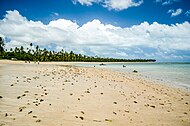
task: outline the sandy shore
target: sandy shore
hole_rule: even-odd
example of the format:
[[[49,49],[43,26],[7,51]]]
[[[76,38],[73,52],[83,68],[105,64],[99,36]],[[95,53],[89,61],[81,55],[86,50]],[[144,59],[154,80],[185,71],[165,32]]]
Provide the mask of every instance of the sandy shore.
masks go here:
[[[108,70],[97,68],[89,68],[69,66],[70,63],[47,63],[33,64],[35,63],[26,64],[22,61],[16,61],[16,62],[4,60],[0,60],[0,126],[70,126],[117,126],[190,126],[190,92],[180,89],[157,84],[153,82],[139,78],[135,78],[132,74],[115,72]]]

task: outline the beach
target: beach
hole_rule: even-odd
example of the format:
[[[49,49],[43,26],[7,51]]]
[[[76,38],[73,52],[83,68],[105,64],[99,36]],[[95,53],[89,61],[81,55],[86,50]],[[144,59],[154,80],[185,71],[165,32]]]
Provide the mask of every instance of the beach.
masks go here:
[[[127,73],[100,68],[88,67],[79,67],[72,65],[75,63],[57,62],[51,62],[36,64],[38,63],[24,63],[24,61],[16,61],[0,60],[0,126],[54,126],[90,126],[88,125],[97,126],[130,126],[190,126],[190,91],[179,88],[161,84],[155,82],[144,78],[139,78],[135,77],[137,73]]]

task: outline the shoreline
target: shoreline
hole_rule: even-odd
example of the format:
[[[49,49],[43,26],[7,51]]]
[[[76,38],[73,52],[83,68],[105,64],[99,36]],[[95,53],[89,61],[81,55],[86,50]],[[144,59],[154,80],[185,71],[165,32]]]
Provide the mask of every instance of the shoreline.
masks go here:
[[[154,84],[162,85],[168,87],[174,88],[182,90],[189,92],[190,92],[190,86],[185,85],[187,84],[184,85],[183,83],[178,85],[174,84],[173,83],[171,80],[166,80],[159,78],[153,77],[149,75],[145,75],[141,73],[125,72],[124,72],[120,70],[117,70],[109,69],[114,72],[114,71],[116,72],[123,73],[127,73],[129,75],[133,76],[135,78],[142,79],[151,83],[156,83]],[[106,67],[105,69],[107,69]]]
[[[163,85],[164,86],[173,88],[178,89],[185,91],[190,92],[190,88],[185,86],[174,85],[170,84],[173,82],[168,82],[166,79],[166,81],[161,79],[149,77],[146,75],[141,75],[141,73],[136,73],[138,74],[131,72],[126,72],[116,69],[107,68],[99,67],[95,67],[98,69],[102,69],[106,71],[115,72],[129,75],[133,77],[133,78],[142,79],[151,83],[155,83],[159,85]],[[114,64],[116,63],[120,64],[121,63],[143,63],[141,62],[55,62],[51,61],[53,62],[40,62],[40,65],[45,65],[66,66],[66,67],[69,66],[85,68],[93,68],[93,66],[77,66],[77,64],[97,64],[99,66],[100,63],[105,63],[109,64],[114,63]],[[39,64],[36,63],[32,61],[29,63],[25,63],[25,61],[18,61],[6,60],[2,59],[4,60],[0,60],[0,65],[9,65],[7,64],[18,65],[22,64],[25,65],[39,65]],[[144,62],[147,63],[156,63],[154,62]]]
[[[108,70],[124,73],[126,73],[130,75],[134,75],[134,77],[135,77],[147,80],[148,81],[156,83],[163,85],[164,85],[175,88],[179,88],[185,90],[190,91],[190,85],[186,82],[187,83],[183,82],[176,81],[178,82],[176,82],[170,78],[171,79],[162,78],[161,76],[155,75],[151,75],[150,73],[146,72],[142,72],[137,68],[132,70],[131,68],[129,69],[122,69],[122,66],[119,68],[110,67],[108,63],[108,67],[104,66],[105,67],[100,67],[98,63],[96,67],[97,68]],[[75,66],[88,67],[86,68],[90,67],[94,67],[93,66],[95,63],[91,66],[87,63],[85,63],[89,65],[87,66],[86,66],[81,63],[82,64],[81,66],[80,63],[79,63],[74,65],[77,65]],[[133,70],[137,70],[138,72],[139,73],[134,73]],[[158,64],[160,63],[148,63],[147,64]],[[134,62],[130,64],[136,65],[137,64]],[[118,62],[118,64],[122,65],[121,64],[121,63]],[[141,64],[143,63],[139,62],[137,63]],[[113,63],[114,65],[117,64],[117,63]],[[146,64],[146,63],[144,63],[142,64]],[[167,62],[166,64],[168,64]]]
[[[109,64],[116,63],[120,64],[125,63],[158,63],[156,62],[87,62],[77,61],[79,62],[73,61],[67,61],[69,62],[63,61],[50,61],[48,62],[39,62],[42,64],[53,64],[51,63],[55,64],[59,64],[66,63],[75,64],[79,63],[84,64],[97,64],[98,65],[102,63]],[[25,61],[19,60],[14,61],[14,60],[1,59],[0,62],[3,63],[17,63],[15,64],[21,63],[25,63]],[[34,63],[34,61],[31,61],[31,63]]]
[[[45,126],[58,125],[103,125],[113,125],[121,126],[130,125],[134,126],[139,125],[145,126],[146,125],[153,125],[158,126],[162,125],[177,126],[179,125],[186,126],[190,125],[190,92],[185,90],[164,85],[133,76],[132,74],[115,71],[99,68],[68,66],[73,63],[66,62],[56,63],[42,63],[38,64],[30,63],[31,64],[15,61],[0,61],[0,65],[2,69],[0,69],[0,96],[3,98],[0,98],[0,125],[26,125],[30,126],[35,125]]]
[[[97,67],[95,68],[106,70],[113,72],[123,73],[124,74],[131,75],[135,78],[145,79],[143,80],[151,82],[156,83],[159,85],[162,85],[173,88],[180,89],[185,91],[190,92],[190,88],[185,86],[174,85],[170,84],[173,82],[166,80],[164,80],[160,78],[158,78],[160,79],[149,76],[140,74],[142,73],[136,73],[138,74],[131,72],[125,72],[117,69],[105,68],[101,67]],[[70,66],[85,68],[93,68],[93,66],[79,66],[76,64],[95,64],[99,66],[100,63],[106,63],[108,64],[115,63],[113,64],[118,63],[118,64],[125,63],[143,63],[141,62],[55,62],[51,61],[53,62],[40,62],[41,65],[52,65],[63,66],[61,65],[65,66],[69,65]],[[25,61],[18,61],[6,60],[2,59],[4,60],[0,60],[0,65],[6,65],[10,64],[17,65],[21,64],[25,65],[29,64],[27,65],[40,65],[32,61],[29,63],[25,63]],[[156,63],[154,62],[143,62],[146,63]]]

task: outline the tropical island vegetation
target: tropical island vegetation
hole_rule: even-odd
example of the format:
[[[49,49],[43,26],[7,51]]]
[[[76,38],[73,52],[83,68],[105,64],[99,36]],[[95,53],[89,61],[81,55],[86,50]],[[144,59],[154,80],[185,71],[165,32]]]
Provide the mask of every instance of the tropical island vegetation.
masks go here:
[[[44,62],[51,61],[66,61],[85,62],[154,62],[157,60],[153,59],[124,59],[108,58],[104,58],[96,56],[88,56],[80,54],[75,54],[73,51],[69,52],[62,50],[58,52],[52,51],[48,51],[45,47],[44,49],[40,49],[38,45],[36,46],[35,47],[35,49],[31,49],[34,47],[33,44],[31,42],[30,45],[31,48],[26,48],[25,50],[23,46],[19,47],[15,47],[13,50],[12,47],[9,51],[5,49],[4,48],[5,44],[3,39],[4,38],[0,37],[0,59],[14,59],[19,60],[36,61],[40,61]]]

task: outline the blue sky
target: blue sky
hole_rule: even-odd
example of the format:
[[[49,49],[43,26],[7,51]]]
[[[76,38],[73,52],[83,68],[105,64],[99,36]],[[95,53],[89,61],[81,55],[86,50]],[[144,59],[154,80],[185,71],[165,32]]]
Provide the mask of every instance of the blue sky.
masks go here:
[[[127,9],[124,9],[120,11],[114,10],[108,10],[107,8],[103,7],[99,4],[94,3],[94,4],[90,6],[86,5],[82,5],[79,3],[73,4],[72,0],[56,0],[56,2],[52,0],[46,0],[45,2],[42,0],[1,0],[0,5],[1,9],[0,12],[1,20],[5,14],[7,10],[17,10],[23,15],[29,19],[32,20],[37,21],[41,21],[46,24],[53,19],[63,18],[71,20],[76,21],[81,25],[89,21],[94,19],[98,19],[102,22],[111,24],[123,27],[130,26],[142,23],[142,22],[146,21],[150,23],[157,22],[163,24],[169,24],[182,23],[185,21],[190,21],[190,18],[184,14],[189,10],[190,10],[190,1],[186,0],[177,0],[171,3],[172,4],[164,5],[162,3],[167,0],[163,0],[163,2],[156,2],[156,0],[144,0],[143,4],[137,7],[131,7]],[[183,9],[183,10],[182,14],[181,14],[176,17],[171,18],[170,14],[166,13],[171,9],[177,9],[179,8]],[[58,13],[60,15],[54,15],[54,13]]]
[[[88,55],[97,55],[105,57],[126,58],[155,58],[159,61],[190,61],[190,37],[189,39],[190,31],[189,32],[190,24],[190,1],[186,0],[56,0],[56,2],[52,0],[29,0],[0,0],[0,35],[6,38],[7,41],[6,48],[14,48],[15,46],[24,45],[27,47],[28,43],[32,42],[36,45],[50,49],[60,50],[62,48],[68,51],[72,50]],[[17,29],[12,31],[6,29]],[[44,36],[39,36],[39,34],[44,34]],[[39,32],[35,34],[34,31]],[[62,38],[59,36],[65,36]]]

